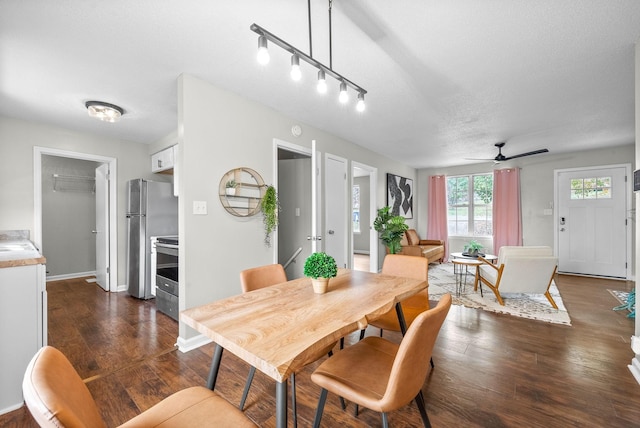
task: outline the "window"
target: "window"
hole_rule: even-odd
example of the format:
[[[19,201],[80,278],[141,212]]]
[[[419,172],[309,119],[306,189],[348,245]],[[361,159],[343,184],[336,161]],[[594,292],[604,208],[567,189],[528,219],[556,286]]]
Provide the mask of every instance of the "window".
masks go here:
[[[448,212],[447,216],[449,236],[492,236],[492,208],[493,174],[480,174],[467,176],[447,177],[447,198]]]
[[[598,178],[593,178],[571,179],[571,193],[570,197],[572,200],[581,199],[611,199],[611,177],[596,177]]]
[[[353,197],[352,204],[353,233],[361,233],[360,224],[360,185],[353,185],[353,189],[352,196]]]

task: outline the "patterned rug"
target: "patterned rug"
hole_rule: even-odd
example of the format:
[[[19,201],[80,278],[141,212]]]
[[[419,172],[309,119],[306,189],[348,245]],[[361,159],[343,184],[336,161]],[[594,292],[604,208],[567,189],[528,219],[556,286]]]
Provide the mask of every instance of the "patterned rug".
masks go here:
[[[559,309],[554,309],[543,294],[503,293],[504,307],[498,303],[493,292],[484,286],[484,297],[481,297],[480,290],[473,292],[473,286],[475,269],[470,268],[465,288],[462,292],[460,297],[456,297],[456,283],[453,271],[453,263],[429,264],[429,292],[430,300],[438,300],[442,294],[451,293],[453,304],[460,305],[471,308],[476,308],[492,312],[508,314],[514,316],[532,319],[557,324],[571,325],[571,321],[555,283],[551,285],[550,292]]]

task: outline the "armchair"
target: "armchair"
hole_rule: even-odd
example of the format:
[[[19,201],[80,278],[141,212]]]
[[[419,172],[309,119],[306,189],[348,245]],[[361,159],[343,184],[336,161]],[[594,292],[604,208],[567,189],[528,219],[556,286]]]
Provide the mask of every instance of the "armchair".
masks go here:
[[[499,251],[497,263],[493,264],[482,257],[477,257],[482,263],[478,268],[478,278],[481,287],[485,285],[493,291],[499,303],[505,305],[501,293],[521,293],[544,294],[554,308],[559,309],[549,292],[549,288],[557,270],[557,258],[553,256],[551,247],[537,246],[522,247],[518,246],[502,246]]]

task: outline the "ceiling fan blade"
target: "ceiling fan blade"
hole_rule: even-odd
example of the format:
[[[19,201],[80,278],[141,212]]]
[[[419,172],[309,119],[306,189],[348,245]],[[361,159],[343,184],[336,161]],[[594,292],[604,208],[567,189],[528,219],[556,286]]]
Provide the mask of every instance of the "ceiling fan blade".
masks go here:
[[[549,152],[549,150],[547,149],[539,149],[541,150],[537,150],[507,157],[503,160],[509,160],[522,157],[545,153]]]

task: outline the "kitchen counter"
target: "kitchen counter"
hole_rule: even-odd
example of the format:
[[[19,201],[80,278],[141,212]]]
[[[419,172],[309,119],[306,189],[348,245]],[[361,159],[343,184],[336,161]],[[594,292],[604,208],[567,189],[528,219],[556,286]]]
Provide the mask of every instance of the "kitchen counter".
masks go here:
[[[41,255],[39,251],[32,242],[27,239],[9,239],[1,240],[0,238],[0,268],[6,268],[10,267],[34,265],[46,263],[46,258]]]

